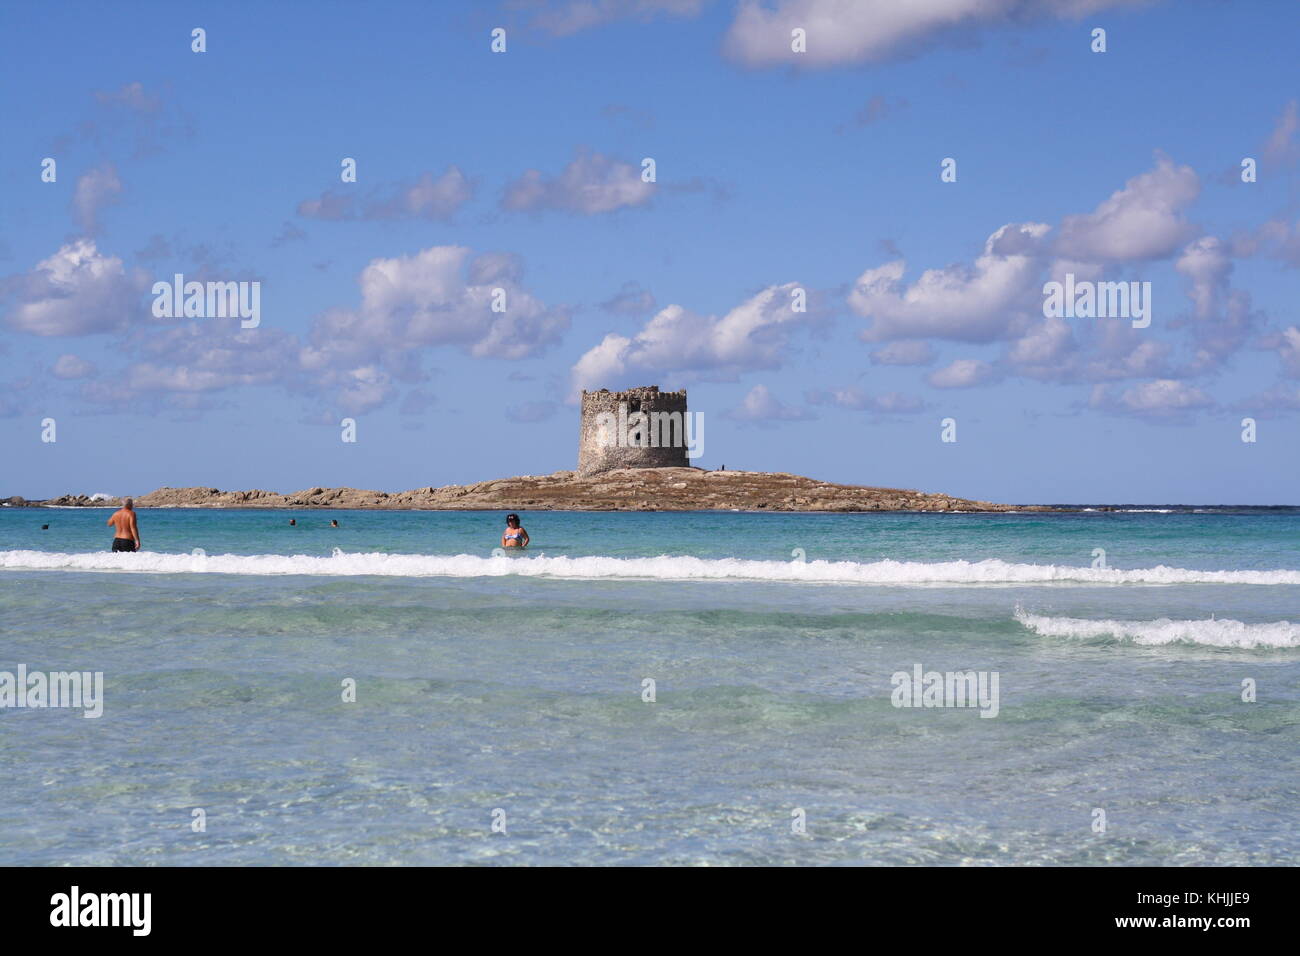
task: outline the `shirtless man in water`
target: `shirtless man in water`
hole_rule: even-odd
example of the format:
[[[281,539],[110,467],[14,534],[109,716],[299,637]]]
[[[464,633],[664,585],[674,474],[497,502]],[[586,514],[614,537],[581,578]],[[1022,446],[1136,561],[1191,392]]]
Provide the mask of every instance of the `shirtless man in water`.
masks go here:
[[[112,546],[112,552],[131,552],[138,551],[141,545],[136,514],[134,510],[133,499],[127,498],[122,508],[118,510],[108,519],[107,523],[115,528],[115,536]]]

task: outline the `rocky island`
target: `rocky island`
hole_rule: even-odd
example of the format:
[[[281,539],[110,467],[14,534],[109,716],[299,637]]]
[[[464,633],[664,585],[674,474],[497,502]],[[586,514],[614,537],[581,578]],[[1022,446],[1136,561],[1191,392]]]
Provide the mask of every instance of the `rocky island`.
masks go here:
[[[785,473],[734,471],[708,471],[691,467],[619,468],[587,476],[568,470],[540,476],[529,475],[461,485],[419,488],[402,492],[316,487],[285,494],[265,490],[225,491],[212,487],[161,488],[134,499],[139,508],[302,508],[406,510],[537,510],[670,511],[723,510],[793,512],[869,512],[892,511],[960,512],[1052,511],[1048,506],[1014,506],[910,490],[838,484]],[[121,499],[65,495],[42,501],[7,498],[10,506],[118,506]]]

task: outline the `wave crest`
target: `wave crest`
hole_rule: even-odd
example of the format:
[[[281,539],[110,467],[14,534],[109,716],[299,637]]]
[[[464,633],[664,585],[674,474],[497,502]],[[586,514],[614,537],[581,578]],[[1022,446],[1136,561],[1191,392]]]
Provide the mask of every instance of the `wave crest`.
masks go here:
[[[22,550],[0,551],[0,569],[157,573],[219,573],[249,575],[284,575],[442,577],[522,576],[573,579],[731,580],[903,586],[1027,585],[1040,584],[1131,585],[1215,584],[1300,585],[1300,570],[1193,570],[1160,566],[1144,569],[1121,569],[1011,563],[1000,560],[933,562],[893,561],[783,561],[662,555],[648,558],[584,557],[440,555],[336,552],[330,557],[299,555],[203,555],[150,552],[113,554],[108,552],[68,553]]]
[[[1014,617],[1020,624],[1043,636],[1081,639],[1096,638],[1111,638],[1130,641],[1140,645],[1163,645],[1179,643],[1235,648],[1300,648],[1300,625],[1285,621],[1269,623],[1249,624],[1231,619],[1175,620],[1164,618],[1147,621],[1101,620],[1046,616],[1030,614],[1017,606]]]

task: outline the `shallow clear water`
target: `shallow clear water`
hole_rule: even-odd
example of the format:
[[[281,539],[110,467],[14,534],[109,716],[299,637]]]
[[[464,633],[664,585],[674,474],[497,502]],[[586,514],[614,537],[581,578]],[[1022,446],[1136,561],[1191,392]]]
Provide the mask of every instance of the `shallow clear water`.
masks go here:
[[[0,509],[0,669],[103,671],[104,716],[86,720],[77,709],[0,708],[0,863],[288,864],[299,863],[896,863],[1227,864],[1300,863],[1300,512],[990,515],[524,514],[534,544],[527,556],[493,558],[502,516],[483,513],[164,510],[141,514],[146,555],[108,555],[104,510]],[[984,719],[977,708],[892,706],[892,674],[922,670],[997,672],[998,716]],[[794,809],[806,812],[807,834],[790,832]],[[356,703],[341,700],[343,679],[356,680]],[[206,833],[190,829],[193,809],[206,811]],[[1242,702],[1242,680],[1256,682],[1257,702]],[[490,830],[496,808],[505,811],[506,834]],[[1093,833],[1094,809],[1105,810],[1107,831]],[[642,701],[643,679],[655,680],[655,702]]]

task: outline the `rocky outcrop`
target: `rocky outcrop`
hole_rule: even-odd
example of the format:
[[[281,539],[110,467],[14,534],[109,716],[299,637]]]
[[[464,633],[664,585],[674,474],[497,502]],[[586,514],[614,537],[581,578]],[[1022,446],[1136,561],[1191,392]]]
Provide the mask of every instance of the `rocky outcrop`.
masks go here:
[[[671,511],[718,510],[813,512],[918,511],[929,512],[980,511],[1051,511],[1051,507],[1006,505],[908,490],[835,484],[786,473],[709,471],[693,468],[662,467],[613,470],[586,477],[566,470],[543,476],[523,476],[462,485],[422,488],[395,493],[347,488],[314,487],[286,495],[262,490],[224,491],[211,487],[163,488],[135,498],[138,507],[299,508],[419,510],[520,510]],[[92,500],[84,495],[66,495],[43,502],[24,502],[29,505],[117,506],[121,500]]]

